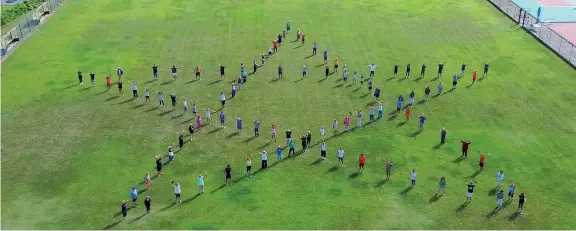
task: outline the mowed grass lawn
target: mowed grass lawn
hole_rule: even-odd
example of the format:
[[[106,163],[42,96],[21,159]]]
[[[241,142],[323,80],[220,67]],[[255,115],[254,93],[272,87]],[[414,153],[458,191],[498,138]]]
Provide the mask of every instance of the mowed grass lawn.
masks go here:
[[[409,1],[396,0],[320,1],[231,1],[71,0],[2,65],[2,229],[432,229],[574,229],[575,222],[576,112],[576,72],[526,33],[516,29],[508,19],[483,0]],[[207,125],[164,170],[164,176],[153,179],[152,190],[141,194],[138,208],[130,210],[126,222],[120,223],[120,201],[129,199],[129,188],[135,185],[142,191],[144,172],[155,173],[154,155],[165,155],[168,146],[176,142],[178,132],[186,128],[192,115],[182,115],[181,100],[185,96],[203,108],[219,109],[219,92],[230,92],[229,80],[238,76],[241,61],[251,67],[288,21],[293,24],[287,41],[293,41],[298,27],[308,36],[306,44],[286,42],[226,105],[227,128]],[[361,108],[368,119],[367,105],[375,102],[365,87],[341,83],[341,71],[323,80],[322,54],[309,58],[314,40],[318,41],[320,50],[329,49],[330,61],[336,56],[353,71],[368,74],[368,64],[378,64],[374,84],[382,88],[385,118],[333,138],[329,122]],[[328,160],[319,161],[320,145],[314,146],[311,151],[276,164],[274,148],[283,144],[284,129],[291,129],[297,136],[309,130],[313,133],[312,143],[318,142],[320,126],[327,127]],[[416,89],[416,102],[422,100],[425,84],[431,83],[433,95],[441,79],[449,91],[452,76],[464,61],[469,69],[456,90],[414,106],[411,120],[405,125],[403,115],[389,118],[397,97]],[[118,97],[116,87],[107,93],[103,76],[117,66],[125,68],[125,80],[138,81],[141,97],[145,87],[152,91],[152,105],[143,105],[144,98],[133,101],[126,81],[124,96]],[[517,198],[494,213],[496,172],[503,169],[506,176],[504,184],[517,183],[517,194],[525,192],[527,200],[523,214],[516,214]],[[267,150],[271,167],[249,179],[243,177],[246,155],[253,155],[254,170],[260,166],[258,151]],[[475,177],[476,189],[473,201],[465,207],[466,183],[478,168],[479,151],[488,153],[485,171]],[[412,63],[413,76],[417,76],[422,62],[429,66],[424,79],[392,77],[392,66],[400,63],[402,77],[407,62]],[[158,91],[178,94],[177,110],[156,107]],[[470,87],[472,69],[481,71],[484,60],[491,63],[490,77]],[[206,194],[196,197],[196,174],[206,172]],[[172,179],[181,183],[184,203],[174,206]],[[459,162],[461,139],[472,140],[469,158]],[[225,164],[232,164],[234,184],[222,188]],[[440,176],[447,177],[446,194],[433,200]],[[395,164],[391,180],[384,182],[384,161],[390,158]],[[345,167],[336,168],[336,151],[341,145],[346,151]],[[261,137],[252,139],[251,118],[262,121]],[[355,175],[359,153],[367,155],[366,172]],[[179,82],[170,82],[169,65],[182,66]],[[245,118],[245,132],[235,135],[234,116]],[[417,187],[409,190],[409,171],[414,168],[418,171]],[[418,135],[417,117],[423,112],[427,118],[425,131]],[[269,144],[270,124],[278,125],[279,140]],[[152,197],[152,214],[144,216],[143,196]],[[194,65],[203,67],[203,79],[192,83]],[[218,63],[226,64],[227,80],[219,83]],[[441,127],[448,128],[447,144],[438,147]],[[445,75],[436,80],[437,62],[446,61]],[[152,82],[151,64],[160,65],[160,80]],[[301,65],[309,66],[308,80],[298,81]],[[85,71],[85,85],[77,85],[76,67]],[[286,77],[276,81],[276,65],[283,64]],[[90,88],[88,71],[97,73],[97,87]]]

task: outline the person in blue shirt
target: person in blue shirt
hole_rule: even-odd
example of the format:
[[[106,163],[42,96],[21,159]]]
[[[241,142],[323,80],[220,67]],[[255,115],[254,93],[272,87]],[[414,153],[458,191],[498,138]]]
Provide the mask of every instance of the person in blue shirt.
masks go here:
[[[397,108],[396,113],[397,115],[401,112],[403,103],[403,101],[399,100],[397,102]]]
[[[132,198],[133,206],[131,207],[136,207],[137,203],[136,202],[138,198],[138,191],[136,187],[137,186],[133,186],[131,189],[130,194],[131,200]]]
[[[422,113],[420,117],[419,115],[420,127],[420,131],[423,131],[424,127],[424,123],[426,119],[426,118]]]
[[[276,152],[277,156],[277,160],[279,161],[282,160],[282,151],[283,151],[281,147],[279,146],[278,146]]]
[[[379,100],[380,93],[381,91],[379,87],[379,86],[375,89],[374,96],[376,99],[377,100]]]
[[[325,49],[323,53],[324,61],[325,64],[327,64],[328,56],[328,51]]]
[[[307,66],[303,65],[305,66],[302,66],[302,78],[306,78],[307,70]]]
[[[128,209],[126,203],[126,201],[122,201],[121,210],[123,216],[122,221],[125,221],[127,214]]]
[[[223,129],[225,126],[225,115],[223,111],[221,111],[219,116],[220,120],[220,123]]]

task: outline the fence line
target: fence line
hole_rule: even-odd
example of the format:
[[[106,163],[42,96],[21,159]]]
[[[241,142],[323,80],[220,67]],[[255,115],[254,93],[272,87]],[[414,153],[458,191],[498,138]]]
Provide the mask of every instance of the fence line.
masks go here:
[[[576,69],[576,45],[575,45],[551,28],[547,22],[538,22],[535,16],[532,15],[520,7],[511,0],[487,0],[514,21],[520,25],[524,29],[530,33],[542,43],[559,56],[574,68]]]
[[[45,21],[51,17],[65,2],[65,0],[46,0],[44,3],[22,16],[15,22],[11,22],[6,25],[14,24],[14,26],[7,30],[2,30],[2,35],[0,40],[1,44],[1,61],[5,60],[18,46],[22,41],[31,36],[34,31]]]

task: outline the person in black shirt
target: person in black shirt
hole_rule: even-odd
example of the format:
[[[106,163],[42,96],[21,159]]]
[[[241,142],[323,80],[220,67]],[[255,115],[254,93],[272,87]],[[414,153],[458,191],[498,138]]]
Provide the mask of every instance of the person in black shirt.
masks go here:
[[[444,65],[444,63],[439,63],[438,66],[438,77],[442,76]]]
[[[121,211],[123,216],[122,221],[125,221],[127,214],[128,209],[126,203],[127,202],[123,200],[122,203],[121,207]]]
[[[522,192],[519,196],[519,200],[518,209],[520,212],[523,210],[523,206],[525,202],[525,196]]]
[[[394,67],[394,77],[396,77],[398,72],[398,64],[395,64]]]
[[[151,201],[150,196],[146,196],[144,202],[146,209],[146,213],[148,214],[150,213]]]
[[[424,77],[425,73],[426,65],[424,64],[422,64],[421,68],[420,77]]]
[[[156,165],[157,175],[160,176],[162,175],[162,158],[159,154],[156,158]]]
[[[95,74],[92,72],[89,73],[91,79],[91,83],[92,87],[94,87],[96,82],[95,78]]]
[[[120,96],[123,96],[123,84],[122,80],[119,80],[118,83],[117,83]]]
[[[258,68],[258,66],[255,60],[253,62],[253,73],[256,73]]]
[[[191,141],[192,141],[194,132],[194,128],[192,124],[189,125],[190,140]]]
[[[156,80],[158,79],[158,67],[155,63],[152,67],[153,73],[153,79]]]
[[[278,78],[282,78],[283,70],[282,66],[279,64],[278,67]]]
[[[174,64],[170,69],[171,69],[171,72],[174,80],[177,80],[177,69],[180,67],[176,67]]]
[[[410,62],[408,65],[407,63],[406,70],[406,77],[410,78],[408,77],[410,77],[411,66]]]
[[[291,138],[291,134],[292,134],[291,130],[286,130],[285,132],[286,134],[285,139],[286,137],[287,146],[289,145]]]
[[[307,137],[308,136],[304,135],[301,137],[302,151],[306,151],[305,150],[307,147]]]
[[[79,82],[79,84],[83,84],[83,82],[82,71],[78,69],[77,71]]]
[[[427,100],[429,99],[429,95],[431,91],[430,87],[428,84],[425,89],[425,99]]]
[[[278,37],[277,42],[278,40],[278,45],[279,47],[282,42],[282,34],[279,34]]]
[[[181,151],[183,150],[184,142],[183,134],[181,133],[180,133],[178,138],[179,142],[180,151]]]
[[[223,80],[225,76],[225,66],[220,64],[219,66],[220,68],[220,75]]]
[[[309,144],[311,144],[311,140],[312,136],[310,131],[309,130],[306,136],[306,146],[308,149],[311,145]]]
[[[176,105],[176,97],[175,93],[173,93],[169,96],[171,97],[172,106],[172,110],[174,110]]]
[[[464,75],[466,67],[466,64],[462,64],[461,68],[461,72],[460,77],[462,77]]]
[[[467,184],[467,198],[466,200],[467,202],[472,200],[472,198],[474,190],[475,185],[471,182]]]
[[[484,67],[483,77],[487,77],[490,64],[486,63],[485,62]]]
[[[228,164],[225,169],[224,171],[225,173],[226,180],[226,184],[230,184],[231,182],[231,168],[229,164]]]

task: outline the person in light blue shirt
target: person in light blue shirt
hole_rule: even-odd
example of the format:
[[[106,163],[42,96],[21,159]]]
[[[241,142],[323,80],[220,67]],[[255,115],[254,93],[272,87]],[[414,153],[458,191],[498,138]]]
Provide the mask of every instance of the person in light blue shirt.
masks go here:
[[[198,188],[198,194],[203,194],[204,192],[204,178],[206,174],[207,173],[203,174],[205,175],[199,174],[197,178]]]
[[[243,122],[241,117],[237,117],[236,119],[237,125],[237,130],[239,134],[242,130],[243,126]]]
[[[306,78],[307,70],[307,66],[303,65],[305,66],[302,66],[302,78]]]
[[[131,189],[130,193],[130,197],[131,197],[133,203],[132,207],[134,207],[135,208],[137,204],[136,202],[138,198],[138,191],[136,187],[137,186],[133,186]]]
[[[420,125],[420,131],[423,131],[424,127],[424,123],[426,119],[426,118],[422,113],[419,117]]]
[[[226,98],[224,93],[222,91],[220,95],[221,104],[221,108],[222,110],[225,106]]]
[[[278,161],[282,160],[282,151],[283,151],[281,147],[279,145],[276,150],[277,158]]]
[[[313,43],[313,51],[312,55],[316,55],[317,51],[317,43],[315,40]]]

